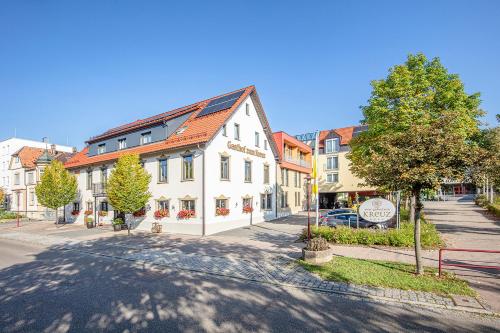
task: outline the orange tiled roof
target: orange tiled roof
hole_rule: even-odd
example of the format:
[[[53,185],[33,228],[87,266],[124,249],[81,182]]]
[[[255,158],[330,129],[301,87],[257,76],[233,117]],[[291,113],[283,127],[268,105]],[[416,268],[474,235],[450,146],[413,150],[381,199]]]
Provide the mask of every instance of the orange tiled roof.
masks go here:
[[[43,154],[44,150],[44,149],[40,148],[36,148],[27,146],[24,146],[14,154],[12,155],[14,156],[18,156],[20,160],[21,165],[25,168],[32,169],[30,168],[35,168],[37,159]]]
[[[357,126],[351,126],[347,127],[329,130],[324,130],[320,131],[319,138],[319,143],[320,147],[324,147],[324,142],[327,137],[331,132],[335,132],[340,138],[340,145],[348,145],[351,140],[353,136],[354,131]]]
[[[118,159],[122,155],[131,153],[140,154],[145,154],[193,145],[205,143],[210,140],[227,120],[233,112],[248,95],[255,91],[255,86],[250,86],[236,91],[244,90],[244,92],[230,109],[220,111],[197,118],[197,116],[210,101],[219,97],[233,93],[233,92],[215,97],[181,108],[156,116],[150,118],[146,118],[146,123],[151,122],[147,119],[165,119],[160,117],[165,114],[166,117],[176,116],[183,114],[185,110],[195,110],[190,116],[179,128],[187,127],[182,133],[177,134],[173,134],[165,140],[146,145],[135,147],[93,156],[88,156],[88,147],[79,152],[64,164],[68,168],[74,168]],[[145,122],[140,120],[129,124],[118,127],[92,139],[107,137],[109,132],[114,136],[125,131],[135,129],[137,124]]]

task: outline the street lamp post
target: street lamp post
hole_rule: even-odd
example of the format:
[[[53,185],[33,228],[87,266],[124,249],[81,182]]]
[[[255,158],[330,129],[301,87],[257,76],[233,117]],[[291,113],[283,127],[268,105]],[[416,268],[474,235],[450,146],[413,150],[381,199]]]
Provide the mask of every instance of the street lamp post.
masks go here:
[[[20,227],[20,221],[19,217],[20,209],[20,191],[18,191],[16,192],[17,196],[17,227]]]
[[[307,188],[307,202],[308,220],[307,232],[308,236],[308,242],[309,242],[311,238],[310,221],[310,190],[311,176],[309,175],[306,176]]]

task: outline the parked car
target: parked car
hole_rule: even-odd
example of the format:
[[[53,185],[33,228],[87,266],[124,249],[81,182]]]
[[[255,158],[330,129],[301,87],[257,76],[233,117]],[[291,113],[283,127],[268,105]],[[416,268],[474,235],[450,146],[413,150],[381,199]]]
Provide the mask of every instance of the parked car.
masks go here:
[[[324,226],[336,227],[339,226],[347,226],[353,228],[357,228],[357,214],[352,212],[348,213],[333,214],[328,216],[321,217],[323,218],[320,221],[321,225]],[[360,217],[359,220],[359,228],[382,229],[387,229],[388,226],[386,222],[381,223],[371,222],[364,219]]]
[[[330,216],[338,214],[351,213],[355,213],[355,211],[353,209],[349,208],[338,208],[340,209],[336,209],[330,210],[327,212],[321,215],[320,218],[327,217],[325,216]]]

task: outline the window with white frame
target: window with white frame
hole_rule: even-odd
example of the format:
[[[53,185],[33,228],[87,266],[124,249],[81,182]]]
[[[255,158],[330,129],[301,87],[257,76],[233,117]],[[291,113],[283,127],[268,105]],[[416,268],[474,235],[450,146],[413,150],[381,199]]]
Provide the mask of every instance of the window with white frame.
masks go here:
[[[194,155],[191,154],[183,156],[182,163],[182,179],[185,180],[193,180],[194,178],[193,156]]]
[[[243,207],[252,207],[252,198],[243,198],[242,205],[243,203]]]
[[[264,193],[266,194],[261,194],[261,209],[264,210],[272,210],[272,194],[270,193]]]
[[[20,185],[20,175],[19,173],[15,173],[14,176],[14,185]]]
[[[252,162],[247,160],[245,160],[244,164],[244,168],[245,182],[251,182],[252,180]]]
[[[235,123],[234,126],[234,139],[236,140],[240,140],[240,125]]]
[[[216,208],[228,208],[228,199],[216,199]]]
[[[93,170],[91,169],[87,169],[87,178],[86,180],[87,190],[91,190],[92,188],[92,182],[93,182],[92,178],[92,174]]]
[[[333,138],[335,139],[327,139],[325,142],[325,151],[327,154],[330,153],[338,152],[339,150],[339,142],[338,138]]]
[[[260,142],[259,133],[257,132],[255,132],[255,146],[258,147],[260,146]]]
[[[158,182],[163,183],[169,182],[168,181],[168,160],[167,158],[163,158],[158,160]]]
[[[338,173],[328,173],[327,176],[327,183],[338,183]]]
[[[230,179],[229,174],[229,160],[230,160],[229,156],[221,156],[220,159],[220,179],[223,180],[228,180]]]
[[[268,148],[268,143],[266,139],[264,141],[264,150],[267,150]]]
[[[181,208],[182,210],[186,210],[195,211],[195,200],[181,200]]]
[[[157,202],[158,210],[169,210],[169,205],[170,201],[168,200],[158,200]]]
[[[281,208],[287,208],[288,206],[288,192],[284,191],[282,191],[281,194]]]
[[[269,184],[270,182],[270,169],[269,165],[265,164],[264,167],[264,184]]]
[[[35,193],[34,191],[30,191],[29,200],[31,206],[33,206],[35,203]]]
[[[32,172],[28,172],[27,175],[27,180],[28,184],[34,184],[35,182],[34,177],[34,173]]]
[[[227,136],[227,130],[226,125],[225,123],[222,127],[222,134],[223,136]]]
[[[106,145],[104,142],[103,144],[99,144],[97,147],[97,154],[104,154],[106,151]]]
[[[250,105],[247,103],[246,102],[245,109],[246,115],[249,116],[250,114]]]
[[[140,140],[141,145],[147,144],[152,142],[152,137],[151,132],[146,132],[141,134],[141,142]]]
[[[89,201],[86,203],[86,207],[87,211],[93,211],[93,202]]]
[[[123,139],[118,139],[118,149],[121,150],[127,148],[127,145],[126,138],[121,138]]]
[[[338,156],[331,156],[327,158],[327,164],[326,169],[329,170],[334,170],[338,169]]]

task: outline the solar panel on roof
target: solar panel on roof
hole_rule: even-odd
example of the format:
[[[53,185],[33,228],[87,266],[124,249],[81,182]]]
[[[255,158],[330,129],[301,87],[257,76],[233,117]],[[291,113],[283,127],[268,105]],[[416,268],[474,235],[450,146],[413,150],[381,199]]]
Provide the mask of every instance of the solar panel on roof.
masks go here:
[[[227,109],[233,106],[237,99],[242,95],[244,91],[242,90],[213,100],[209,102],[209,104],[199,113],[197,117],[205,116],[206,115],[223,110]]]

